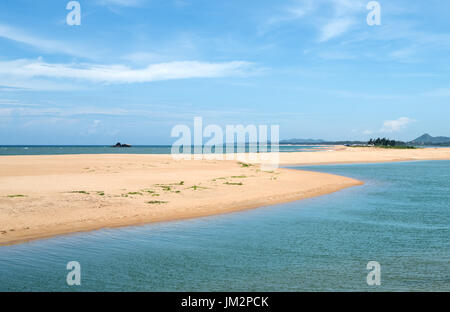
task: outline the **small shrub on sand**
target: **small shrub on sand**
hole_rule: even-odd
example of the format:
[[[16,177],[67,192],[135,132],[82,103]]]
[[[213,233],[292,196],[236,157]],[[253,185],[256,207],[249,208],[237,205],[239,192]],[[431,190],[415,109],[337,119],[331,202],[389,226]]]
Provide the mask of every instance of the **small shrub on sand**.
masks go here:
[[[142,193],[138,192],[129,192],[128,195],[144,195]]]
[[[237,183],[231,182],[226,182],[223,184],[228,185],[239,185],[240,186],[244,184],[241,182],[235,182]]]
[[[164,201],[150,201],[146,203],[151,204],[165,204],[169,202]]]
[[[89,195],[89,193],[85,191],[72,191],[69,193],[78,194],[84,194]]]

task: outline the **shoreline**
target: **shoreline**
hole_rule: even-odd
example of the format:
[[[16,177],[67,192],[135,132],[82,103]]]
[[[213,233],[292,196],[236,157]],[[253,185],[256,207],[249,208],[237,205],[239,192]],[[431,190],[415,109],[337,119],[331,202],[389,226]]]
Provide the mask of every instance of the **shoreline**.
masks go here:
[[[273,171],[261,171],[257,161],[245,168],[236,161],[197,160],[193,161],[175,161],[170,155],[156,154],[83,154],[77,155],[7,156],[0,158],[0,211],[0,247],[57,236],[108,228],[113,228],[188,219],[235,212],[329,194],[352,186],[363,185],[362,181],[340,176],[294,169],[277,169]],[[426,150],[374,150],[340,147],[333,151],[280,153],[280,166],[292,166],[432,160],[450,160],[450,149]]]

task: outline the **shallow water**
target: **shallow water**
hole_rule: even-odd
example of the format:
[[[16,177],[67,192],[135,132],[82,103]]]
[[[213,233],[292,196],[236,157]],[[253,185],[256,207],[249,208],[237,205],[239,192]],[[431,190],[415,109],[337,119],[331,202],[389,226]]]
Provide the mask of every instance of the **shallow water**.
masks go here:
[[[350,290],[375,291],[450,291],[450,161],[422,162],[301,167],[310,170],[335,173],[363,180],[367,184],[320,197],[231,214],[198,219],[84,233],[0,248],[0,291],[90,291],[94,290],[127,291],[342,291]],[[81,264],[82,285],[73,287],[66,286],[66,263],[76,260]],[[381,286],[368,286],[366,282],[367,263],[373,260],[381,264]]]

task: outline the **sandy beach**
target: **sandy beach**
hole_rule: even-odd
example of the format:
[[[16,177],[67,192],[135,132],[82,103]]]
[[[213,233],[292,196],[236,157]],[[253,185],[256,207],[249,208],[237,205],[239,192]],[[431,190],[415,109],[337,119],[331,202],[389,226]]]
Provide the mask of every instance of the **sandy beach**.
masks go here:
[[[106,228],[199,217],[236,211],[296,200],[325,194],[364,183],[355,179],[328,174],[286,169],[263,171],[256,160],[251,164],[243,164],[236,161],[204,160],[173,160],[171,155],[114,155],[9,156],[0,156],[0,245],[5,245],[76,232]],[[450,148],[405,150],[335,147],[333,151],[327,150],[310,153],[280,153],[280,165],[401,161],[450,159]]]

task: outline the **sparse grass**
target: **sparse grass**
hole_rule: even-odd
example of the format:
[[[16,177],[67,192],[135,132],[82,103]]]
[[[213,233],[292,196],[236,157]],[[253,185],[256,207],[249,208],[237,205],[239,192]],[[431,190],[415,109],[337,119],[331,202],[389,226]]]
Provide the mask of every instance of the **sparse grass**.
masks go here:
[[[68,193],[77,194],[83,194],[88,195],[91,193],[84,191],[72,191]]]
[[[240,165],[241,165],[241,167],[245,168],[253,166],[254,165],[246,163],[240,162],[237,163]]]
[[[12,198],[19,198],[28,197],[25,195],[19,194],[16,194],[12,195],[8,195],[5,197]]]
[[[241,182],[226,182],[222,184],[229,185],[240,185],[240,186],[244,184]]]
[[[203,187],[195,185],[189,188],[190,189],[196,190],[201,189],[208,189],[205,187]]]
[[[105,196],[105,195],[104,191],[99,191],[98,190],[97,195],[101,196]]]
[[[231,176],[231,178],[237,178],[238,179],[247,178],[247,176],[243,175],[239,176]]]
[[[177,185],[184,185],[184,181],[182,181]]]
[[[151,195],[154,197],[160,196],[161,195],[156,193]]]
[[[149,201],[146,203],[151,204],[165,204],[169,202],[165,201]]]
[[[171,186],[162,184],[156,184],[156,186],[160,188],[164,191],[171,191],[172,187],[171,189]]]
[[[143,194],[139,192],[129,192],[128,195],[141,195],[142,197]]]
[[[152,190],[148,190],[144,189],[140,191],[145,192],[151,194],[156,193]]]

